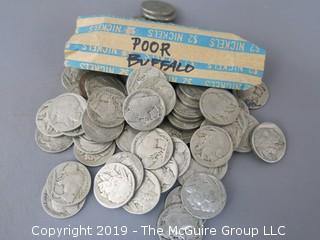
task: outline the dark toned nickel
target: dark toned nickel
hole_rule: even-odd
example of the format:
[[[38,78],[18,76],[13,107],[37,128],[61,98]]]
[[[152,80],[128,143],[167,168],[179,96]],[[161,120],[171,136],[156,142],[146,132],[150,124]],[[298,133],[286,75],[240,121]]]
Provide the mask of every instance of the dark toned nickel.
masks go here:
[[[262,84],[253,87],[247,90],[242,91],[240,90],[235,90],[234,93],[236,96],[244,101],[248,107],[248,108],[253,110],[258,109],[264,106],[267,102],[270,96],[268,88],[264,82],[260,83]]]
[[[200,109],[203,115],[206,119],[214,124],[219,125],[227,125],[232,123],[235,121],[239,114],[240,109],[239,104],[237,100],[231,93],[226,90],[221,89],[209,88],[201,95],[200,102]]]
[[[223,129],[219,127],[211,126],[203,126],[194,133],[191,139],[190,146],[191,151],[192,155],[197,162],[202,165],[206,167],[216,167],[221,166],[227,163],[231,157],[233,152],[233,144],[231,138],[227,132]]]
[[[90,96],[88,100],[88,105],[87,112],[90,119],[98,125],[102,127],[110,128],[115,127],[121,125],[124,121],[122,110],[123,102],[126,96],[122,92],[114,88],[108,87],[103,87],[98,90],[93,92]]]
[[[143,164],[145,169],[155,169],[159,168],[163,166],[171,159],[173,152],[173,143],[171,137],[163,130],[159,128],[149,131],[141,132],[137,134],[132,143],[131,152],[137,155],[141,160]]]
[[[286,139],[284,134],[280,128],[276,124],[268,122],[264,122],[256,126],[253,131],[251,137],[251,144],[252,148],[257,156],[266,162],[271,163],[275,163],[281,160],[284,156],[286,152]]]
[[[166,111],[164,102],[160,96],[154,91],[150,89],[141,89],[134,92],[127,97],[124,102],[123,107],[123,114],[126,121],[129,125],[135,129],[142,131],[146,131],[151,130],[155,128],[160,125],[164,118]]]

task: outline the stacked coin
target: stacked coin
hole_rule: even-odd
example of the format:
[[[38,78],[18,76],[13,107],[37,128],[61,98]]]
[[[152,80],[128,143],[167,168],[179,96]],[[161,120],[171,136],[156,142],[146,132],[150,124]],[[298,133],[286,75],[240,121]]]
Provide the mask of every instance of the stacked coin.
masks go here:
[[[175,8],[170,4],[165,2],[159,1],[147,0],[149,1],[144,1],[141,6],[142,8],[142,13],[145,18],[149,20],[165,22],[171,22],[175,20],[176,14]]]
[[[65,68],[62,75],[62,82],[68,92],[45,102],[39,109],[36,115],[36,142],[42,150],[53,153],[64,151],[74,143],[73,153],[79,162],[66,162],[59,165],[50,173],[42,194],[42,203],[45,210],[51,216],[61,218],[72,216],[82,208],[91,180],[87,170],[82,164],[91,167],[102,166],[94,178],[94,194],[98,202],[106,208],[122,208],[131,214],[144,214],[152,210],[159,201],[161,193],[168,192],[178,182],[182,185],[169,194],[166,201],[166,208],[160,216],[158,224],[165,227],[175,223],[174,218],[182,215],[191,226],[203,226],[205,220],[215,217],[223,210],[226,202],[226,192],[221,181],[228,169],[228,163],[234,152],[249,152],[253,149],[257,156],[268,163],[274,163],[283,158],[286,150],[286,139],[280,128],[272,123],[259,123],[250,113],[250,109],[258,109],[266,103],[269,95],[267,87],[263,84],[248,90],[231,92],[222,89],[208,88],[180,84],[176,85],[169,83],[164,73],[150,65],[134,69],[128,77],[124,86],[123,77],[103,73]],[[166,233],[161,237],[166,238]]]
[[[42,206],[46,213],[51,216],[55,218],[67,218],[72,216],[76,214],[81,210],[85,203],[86,197],[90,191],[91,185],[91,177],[89,172],[86,167],[81,164],[77,162],[71,161],[67,161],[53,168],[49,174],[44,187],[41,194],[41,200]]]
[[[168,117],[168,121],[176,128],[182,130],[192,130],[196,129],[202,124],[203,118],[199,105],[199,101],[202,94],[207,88],[195,86],[185,85],[180,84],[176,88],[177,100],[173,110]]]

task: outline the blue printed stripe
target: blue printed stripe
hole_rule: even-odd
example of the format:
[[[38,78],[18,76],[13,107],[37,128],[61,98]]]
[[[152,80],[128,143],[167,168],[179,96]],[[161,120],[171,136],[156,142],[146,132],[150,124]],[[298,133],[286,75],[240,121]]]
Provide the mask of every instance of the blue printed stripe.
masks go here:
[[[254,76],[262,78],[263,74],[263,71],[243,67],[227,66],[216,64],[209,64],[205,63],[188,61],[184,60],[179,60],[177,61],[183,65],[181,66],[185,66],[189,63],[197,69],[204,70],[221,72],[236,73],[247,75]],[[106,47],[102,47],[90,45],[82,44],[67,44],[65,48],[67,50],[93,53],[110,56],[114,56],[127,58],[128,54],[127,52],[120,49],[114,49]],[[150,59],[153,55],[143,54],[139,53],[143,60]],[[165,57],[161,60],[166,60],[171,61],[174,59]],[[154,56],[155,58],[159,57]]]
[[[202,47],[211,48],[219,50],[235,52],[241,52],[254,54],[265,55],[265,50],[247,41],[221,38],[198,34],[191,34],[182,32],[172,31],[161,29],[156,29],[141,27],[133,27],[120,24],[106,23],[101,23],[99,24],[91,25],[79,27],[76,30],[76,34],[86,33],[93,32],[109,32],[117,34],[129,34],[132,36],[149,38],[181,43],[189,45],[193,45]]]
[[[202,78],[188,77],[179,76],[172,74],[166,74],[169,81],[172,82],[202,86],[214,87],[219,88],[224,88],[244,90],[248,89],[252,87],[252,85],[244,83],[233,82],[233,81],[218,80]],[[88,70],[104,72],[115,74],[127,75],[134,69],[130,68],[124,68],[116,66],[104,64],[96,64],[88,62],[77,61],[73,60],[66,60],[64,64],[67,67],[78,68]]]

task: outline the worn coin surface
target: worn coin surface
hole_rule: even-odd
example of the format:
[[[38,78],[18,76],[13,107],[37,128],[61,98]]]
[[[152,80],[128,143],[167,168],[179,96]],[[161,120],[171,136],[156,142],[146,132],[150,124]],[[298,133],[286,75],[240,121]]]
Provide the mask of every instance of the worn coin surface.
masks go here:
[[[58,165],[52,169],[48,176],[46,185],[48,194],[53,201],[64,206],[69,206],[77,204],[83,201],[88,194],[90,190],[91,184],[91,178],[90,174],[88,170],[85,166],[78,162],[72,161],[67,161]]]
[[[168,191],[175,183],[178,177],[178,168],[177,164],[174,159],[170,159],[165,165],[159,168],[152,170],[150,170],[158,179],[160,183],[162,193]]]
[[[114,88],[110,87],[104,87],[92,93],[88,100],[88,106],[87,110],[89,118],[93,121],[98,125],[103,127],[107,127],[109,128],[118,126],[124,122],[122,110],[123,102],[126,96],[122,92]]]
[[[173,111],[177,114],[184,118],[189,119],[197,119],[201,117],[202,117],[202,115],[200,109],[196,108],[191,108],[185,105],[178,99],[177,98]]]
[[[82,127],[87,137],[94,141],[98,143],[103,143],[112,141],[119,137],[122,132],[124,127],[124,123],[122,123],[118,126],[109,128],[103,127],[100,126],[90,119],[89,115],[88,114],[86,110],[83,115],[82,123]]]
[[[92,140],[86,135],[85,134],[77,137],[74,137],[73,140],[74,143],[77,147],[79,149],[83,152],[90,154],[95,154],[100,153],[107,149],[112,143],[112,141],[110,142],[102,143],[98,143]]]
[[[182,130],[178,129],[171,124],[168,120],[164,120],[160,126],[158,127],[160,128],[167,132],[171,137],[176,137],[182,140],[186,143],[190,143],[191,138],[194,132],[194,130]]]
[[[170,206],[171,205],[176,204],[180,204],[182,203],[181,196],[181,189],[182,187],[180,186],[178,186],[176,187],[169,192],[165,200],[164,208],[166,208]]]
[[[200,109],[204,117],[209,121],[215,124],[220,125],[226,125],[230,124],[235,121],[238,116],[240,109],[239,104],[237,100],[231,93],[226,90],[221,89],[209,88],[201,95],[200,102]]]
[[[158,219],[157,224],[157,229],[163,229],[163,232],[159,235],[160,239],[168,239],[172,240],[176,239],[193,240],[200,240],[204,237],[200,234],[191,234],[187,231],[191,229],[195,229],[200,232],[203,227],[203,221],[200,219],[194,217],[188,213],[182,204],[174,204],[169,206],[163,210]],[[171,230],[176,227],[178,230],[180,229],[181,231],[173,231]]]
[[[163,130],[159,128],[154,129],[154,130],[146,132],[141,132],[137,134],[132,143],[131,152],[137,155],[141,160],[143,164],[145,169],[156,169],[161,167],[165,165],[170,159],[173,153],[173,143],[171,137]]]
[[[227,163],[231,157],[233,152],[233,144],[231,138],[227,132],[220,127],[210,126],[204,126],[196,130],[191,139],[190,148],[192,155],[197,162],[202,165],[208,167],[217,167],[223,165]]]
[[[60,219],[63,219],[71,217],[78,213],[82,208],[84,206],[85,200],[85,199],[80,202],[80,203],[73,205],[69,206],[65,206],[55,203],[50,197],[47,192],[47,188],[48,187],[44,186],[41,195],[41,203],[44,210],[49,216]]]
[[[92,94],[94,92],[104,87],[110,87],[115,88],[124,93],[126,93],[126,90],[122,83],[118,80],[111,76],[106,74],[96,73],[95,74],[85,81],[84,86],[86,94],[90,97]]]
[[[256,118],[251,115],[247,113],[246,112],[245,116],[247,119],[248,124],[246,129],[242,137],[238,147],[234,150],[237,152],[250,152],[252,149],[250,141],[251,134],[253,130],[259,123],[256,119]]]
[[[36,114],[36,125],[39,131],[43,134],[47,136],[54,137],[62,136],[63,134],[63,133],[56,130],[50,125],[48,115],[48,108],[52,101],[53,100],[49,100],[47,101],[41,105]]]
[[[72,93],[66,93],[60,95],[54,99],[53,99],[48,108],[48,118],[49,122],[53,128],[60,132],[69,131],[73,130],[77,128],[81,125],[82,116],[87,106],[86,100],[79,95]]]
[[[151,211],[158,203],[160,199],[161,191],[160,184],[157,178],[154,174],[147,170],[145,170],[144,178],[142,183],[140,187],[136,192],[131,200],[124,206],[123,205],[123,209],[130,213],[135,214],[144,214]]]
[[[251,137],[251,145],[253,149],[257,156],[266,162],[270,163],[274,163],[280,161],[284,157],[286,150],[286,139],[284,134],[280,128],[276,124],[268,122],[264,122],[256,126],[253,131]]]
[[[200,100],[201,96],[203,93],[207,88],[205,87],[196,86],[184,84],[179,84],[178,87],[182,93],[188,97],[189,98],[193,100],[198,101]]]
[[[133,154],[129,152],[119,152],[112,156],[107,159],[106,164],[113,163],[121,163],[128,167],[130,169],[134,176],[135,180],[135,189],[137,189],[141,186],[144,176],[144,169],[142,164],[139,158]]]
[[[61,75],[61,81],[64,88],[70,92],[75,93],[80,95],[80,91],[79,86],[80,78],[88,71],[80,69],[65,67]]]
[[[194,159],[191,159],[190,165],[186,172],[181,176],[179,176],[178,180],[181,185],[183,185],[188,177],[193,176],[191,175],[196,175],[200,173],[204,173],[215,176],[216,177],[220,180],[225,176],[228,169],[228,165],[227,163],[224,165],[217,167],[212,168],[208,167],[205,167],[196,162]]]
[[[135,128],[130,127],[130,125],[125,125],[123,132],[121,134],[116,140],[117,147],[122,151],[126,152],[130,152],[131,150],[131,145],[134,138],[139,132],[140,131],[133,129]]]
[[[174,145],[174,149],[173,153],[172,158],[177,164],[178,168],[178,176],[182,176],[187,170],[189,167],[191,160],[191,154],[189,149],[187,145],[181,139],[174,137],[172,137],[173,145]]]
[[[43,134],[37,129],[36,128],[35,135],[35,140],[38,147],[42,150],[49,153],[56,153],[64,151],[70,147],[73,144],[72,137],[65,136],[53,137],[47,136]]]
[[[176,89],[176,93],[181,102],[186,106],[191,107],[189,108],[194,108],[199,109],[199,101],[197,100],[193,100],[195,99],[190,98],[181,91],[180,88],[177,87]]]
[[[191,215],[200,219],[209,219],[214,217],[218,215],[222,211],[226,204],[226,198],[227,198],[225,189],[221,181],[215,177],[211,175],[202,173],[190,176],[183,185],[181,191],[181,195],[182,203],[185,208]]]
[[[94,193],[95,197],[99,203],[103,206],[107,208],[118,208],[126,204],[132,197],[134,193],[135,187],[135,183],[134,176],[130,169],[124,165],[120,163],[108,163],[101,168],[96,175],[94,181]]]
[[[222,126],[221,128],[227,131],[231,138],[233,143],[233,149],[236,149],[239,145],[244,134],[248,126],[248,118],[246,117],[247,113],[241,109],[239,114],[236,120],[232,123],[228,125]],[[201,126],[212,125],[210,126],[214,125],[210,122],[206,120],[201,124]]]
[[[253,109],[258,109],[264,106],[267,102],[270,96],[268,88],[264,82],[260,83],[262,84],[253,87],[247,90],[241,91],[239,90],[235,90],[234,93],[236,96],[244,101],[248,107],[250,109],[255,110]]]
[[[144,1],[141,6],[144,12],[148,13],[152,15],[162,16],[166,16],[171,15],[175,13],[175,8],[170,4],[165,2],[159,1],[154,1],[150,0],[152,1]]]
[[[164,102],[166,110],[166,115],[170,113],[174,107],[176,100],[176,96],[175,91],[171,84],[168,81],[164,74],[158,69],[154,67],[150,66],[144,66],[134,70],[129,76],[127,82],[127,86],[129,94],[137,90],[142,89],[150,89],[158,93]]]
[[[239,98],[237,99],[239,103],[239,107],[247,113],[250,113],[249,108],[247,105],[242,99]]]
[[[160,125],[164,118],[166,111],[164,102],[160,95],[154,91],[150,89],[141,89],[134,92],[127,97],[124,102],[123,107],[123,114],[126,121],[133,128],[138,130],[145,131],[153,129]]]
[[[198,128],[201,124],[203,120],[202,119],[202,118],[198,120],[195,122],[190,122],[182,121],[174,116],[173,114],[169,114],[167,117],[168,121],[175,127],[181,130],[192,130]]]
[[[112,156],[114,154],[116,147],[115,143],[112,143],[107,149],[99,153],[91,154],[84,152],[75,145],[74,146],[74,150],[73,148],[74,155],[78,161],[87,166],[92,167],[96,167],[105,164],[108,158]]]

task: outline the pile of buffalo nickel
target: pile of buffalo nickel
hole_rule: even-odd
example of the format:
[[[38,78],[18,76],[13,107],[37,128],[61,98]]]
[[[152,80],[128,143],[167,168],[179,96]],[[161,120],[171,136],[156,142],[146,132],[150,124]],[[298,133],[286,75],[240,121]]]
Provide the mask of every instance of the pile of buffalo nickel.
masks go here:
[[[122,208],[131,214],[145,214],[152,210],[159,202],[160,194],[171,190],[167,196],[164,209],[158,218],[158,227],[164,230],[160,237],[164,239],[184,236],[169,236],[169,226],[202,228],[206,220],[216,217],[225,207],[227,195],[222,180],[228,169],[228,163],[234,152],[246,153],[252,151],[261,159],[268,163],[275,163],[282,159],[286,150],[286,139],[280,128],[273,123],[266,122],[260,123],[250,114],[250,110],[260,109],[266,103],[269,97],[268,87],[263,83],[246,91],[235,91],[231,92],[227,90],[169,83],[164,73],[153,67],[146,66],[133,70],[127,78],[123,76],[70,68],[65,68],[60,79],[67,92],[43,103],[36,115],[36,126],[35,139],[38,146],[45,152],[54,153],[62,152],[73,145],[74,156],[79,161],[68,161],[60,164],[50,171],[42,191],[41,201],[44,209],[50,216],[57,218],[71,217],[81,210],[91,187],[91,177],[86,167],[101,167],[93,181],[93,190],[96,200],[105,208]],[[142,4],[143,15],[147,19],[161,21],[172,21],[175,16],[175,10],[171,5],[157,1],[147,1]],[[193,239],[202,239],[199,235]]]

